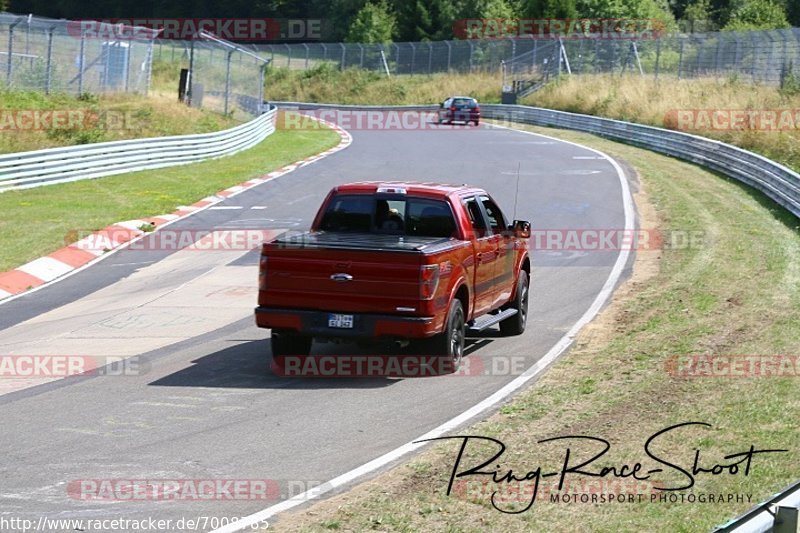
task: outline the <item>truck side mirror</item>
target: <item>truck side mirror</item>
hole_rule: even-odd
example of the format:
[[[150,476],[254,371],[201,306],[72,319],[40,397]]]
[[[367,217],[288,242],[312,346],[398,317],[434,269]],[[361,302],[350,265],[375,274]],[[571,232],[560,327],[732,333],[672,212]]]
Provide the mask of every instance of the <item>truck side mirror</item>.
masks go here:
[[[517,238],[530,238],[531,234],[531,224],[529,221],[519,220],[514,220],[513,224],[509,228]]]

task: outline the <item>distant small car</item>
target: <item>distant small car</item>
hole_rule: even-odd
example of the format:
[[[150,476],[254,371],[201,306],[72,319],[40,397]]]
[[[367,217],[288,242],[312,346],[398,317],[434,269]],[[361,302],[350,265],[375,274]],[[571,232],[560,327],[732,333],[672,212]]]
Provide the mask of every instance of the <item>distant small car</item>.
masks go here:
[[[457,121],[467,124],[471,122],[478,126],[480,121],[480,108],[476,99],[469,97],[455,96],[447,99],[438,105],[439,107],[437,120],[439,124],[445,123],[452,124]]]

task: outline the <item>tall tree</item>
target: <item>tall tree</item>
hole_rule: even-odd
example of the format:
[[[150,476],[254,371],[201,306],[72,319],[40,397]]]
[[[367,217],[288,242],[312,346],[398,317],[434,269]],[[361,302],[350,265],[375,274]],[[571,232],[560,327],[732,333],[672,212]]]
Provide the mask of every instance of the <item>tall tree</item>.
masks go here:
[[[750,30],[784,28],[789,27],[789,23],[786,17],[786,12],[784,6],[771,0],[736,0],[733,4],[730,13],[730,17],[724,29],[737,31]]]
[[[376,4],[369,3],[364,6],[357,14],[350,27],[345,40],[348,42],[361,43],[388,43],[392,41],[396,23],[394,16],[389,10],[385,2],[383,1]]]

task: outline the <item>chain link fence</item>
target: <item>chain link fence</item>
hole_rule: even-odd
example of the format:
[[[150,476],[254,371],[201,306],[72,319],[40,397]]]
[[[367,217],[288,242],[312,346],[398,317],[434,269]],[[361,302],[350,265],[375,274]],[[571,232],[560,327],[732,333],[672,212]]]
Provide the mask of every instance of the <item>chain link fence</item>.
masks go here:
[[[19,90],[78,94],[110,92],[125,92],[147,94],[150,82],[152,53],[152,31],[142,28],[122,32],[137,36],[118,40],[111,35],[104,35],[91,28],[76,22],[0,13],[0,73],[3,85],[7,90]]]
[[[491,40],[462,40],[430,42],[378,44],[326,43],[274,44],[254,46],[261,55],[271,60],[273,65],[295,69],[310,69],[323,62],[329,62],[342,69],[351,67],[400,74],[421,75],[448,72],[499,71],[505,64],[509,74],[531,69],[540,73],[562,70],[574,73],[621,73],[631,71],[650,76],[673,75],[679,78],[734,75],[765,83],[780,83],[788,74],[800,72],[800,28],[766,31],[675,34],[653,39],[601,39],[595,38],[553,39],[515,38]],[[556,48],[564,50],[563,55],[552,54]]]
[[[239,118],[249,119],[261,113],[262,108],[265,73],[269,60],[247,49],[204,32],[200,32],[191,42],[172,42],[170,54],[177,48],[182,55],[182,60],[187,61],[190,74],[187,90],[187,99],[190,105],[207,109]]]

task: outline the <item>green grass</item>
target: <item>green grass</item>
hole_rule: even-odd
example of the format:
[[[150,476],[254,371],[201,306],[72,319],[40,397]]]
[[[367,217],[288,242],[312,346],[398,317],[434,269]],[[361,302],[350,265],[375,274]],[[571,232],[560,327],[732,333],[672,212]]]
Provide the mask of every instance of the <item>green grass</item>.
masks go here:
[[[659,429],[688,420],[712,423],[713,431],[683,431],[660,442],[660,455],[691,468],[695,446],[709,462],[748,448],[788,448],[790,453],[758,457],[749,476],[698,476],[691,493],[751,493],[752,502],[723,504],[618,503],[601,505],[551,503],[541,496],[533,509],[517,515],[502,514],[491,507],[488,495],[444,495],[458,449],[454,442],[432,446],[407,464],[315,507],[285,515],[270,528],[279,531],[319,531],[333,521],[344,531],[480,531],[708,531],[800,478],[800,428],[795,417],[800,407],[800,383],[797,377],[703,378],[688,379],[670,375],[664,368],[669,356],[691,354],[799,354],[800,348],[800,230],[798,220],[752,189],[687,163],[585,134],[532,128],[558,137],[592,146],[631,163],[638,171],[649,199],[637,196],[638,207],[648,228],[705,231],[706,242],[693,248],[640,252],[633,279],[617,291],[614,302],[578,338],[573,348],[538,381],[487,419],[459,433],[496,437],[508,446],[501,462],[520,476],[542,464],[543,471],[559,469],[564,447],[536,443],[540,439],[562,435],[591,435],[609,439],[612,449],[596,466],[605,466],[642,461],[646,468],[658,467],[643,452],[644,441]],[[466,452],[462,464],[476,464],[478,454]],[[684,478],[666,473],[659,478],[676,484]],[[573,455],[589,453],[580,443],[572,444]]]
[[[178,102],[175,95],[167,96],[152,95],[148,97],[133,94],[85,95],[79,96],[60,94],[45,95],[37,92],[0,91],[0,112],[3,118],[3,125],[0,131],[0,154],[74,145],[139,138],[212,132],[232,127],[242,122],[212,112],[188,107]],[[79,113],[84,119],[71,124],[31,130],[24,120],[9,121],[12,112],[42,110]]]
[[[255,147],[235,155],[195,164],[30,189],[0,193],[0,271],[5,271],[53,251],[65,245],[65,237],[75,230],[79,231],[99,229],[113,223],[173,212],[177,206],[190,204],[227,187],[237,184],[336,145],[339,141],[339,135],[328,128],[316,130],[295,131],[279,130]]]

